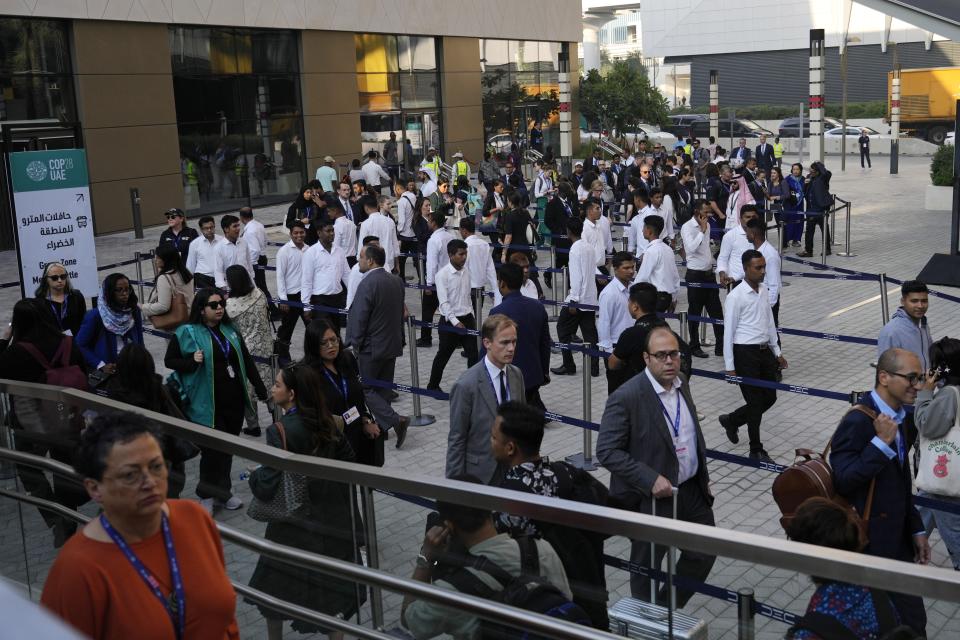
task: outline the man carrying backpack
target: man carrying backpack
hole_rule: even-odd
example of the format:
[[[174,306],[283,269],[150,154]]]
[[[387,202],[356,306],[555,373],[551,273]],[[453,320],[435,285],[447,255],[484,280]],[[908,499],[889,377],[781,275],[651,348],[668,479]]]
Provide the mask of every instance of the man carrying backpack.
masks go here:
[[[547,542],[526,537],[518,541],[503,533],[498,534],[491,514],[488,510],[457,504],[437,501],[437,523],[429,527],[417,559],[413,579],[440,587],[496,600],[500,602],[572,621],[582,621],[586,614],[569,601],[572,596],[563,567],[556,553]],[[461,609],[452,609],[407,595],[403,601],[401,618],[405,627],[418,639],[431,638],[447,632],[455,638],[481,638],[492,633],[491,624]],[[452,479],[480,484],[479,480],[470,476],[460,476]],[[508,630],[505,636],[516,635],[519,639],[524,630]]]

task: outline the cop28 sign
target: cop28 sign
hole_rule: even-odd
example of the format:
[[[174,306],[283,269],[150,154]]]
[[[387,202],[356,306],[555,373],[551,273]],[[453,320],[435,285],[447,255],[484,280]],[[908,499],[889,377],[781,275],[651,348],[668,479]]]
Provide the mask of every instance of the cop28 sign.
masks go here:
[[[14,199],[15,225],[17,232],[23,294],[30,297],[40,281],[45,265],[51,262],[62,262],[70,275],[73,286],[83,292],[86,297],[98,295],[99,287],[85,150],[68,149],[66,150],[19,152],[9,154]]]

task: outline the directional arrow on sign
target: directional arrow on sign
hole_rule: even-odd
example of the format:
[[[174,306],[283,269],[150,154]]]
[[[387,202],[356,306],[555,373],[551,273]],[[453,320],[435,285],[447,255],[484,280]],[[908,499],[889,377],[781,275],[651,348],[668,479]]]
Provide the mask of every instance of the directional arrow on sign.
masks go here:
[[[77,193],[76,196],[76,200],[77,202],[81,202],[85,200],[85,195],[82,193]]]

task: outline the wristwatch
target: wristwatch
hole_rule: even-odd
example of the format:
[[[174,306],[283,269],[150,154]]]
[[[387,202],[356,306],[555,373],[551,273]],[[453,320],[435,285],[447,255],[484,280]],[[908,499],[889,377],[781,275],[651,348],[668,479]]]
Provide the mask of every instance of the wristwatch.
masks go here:
[[[416,559],[416,568],[422,568],[431,569],[438,563],[435,561],[430,561],[421,551],[418,555]]]

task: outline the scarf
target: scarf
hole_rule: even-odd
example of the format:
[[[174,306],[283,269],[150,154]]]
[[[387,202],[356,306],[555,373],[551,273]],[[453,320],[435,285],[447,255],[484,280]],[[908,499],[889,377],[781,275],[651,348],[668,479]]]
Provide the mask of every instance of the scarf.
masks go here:
[[[100,296],[97,303],[101,320],[105,328],[110,332],[119,336],[123,336],[134,327],[135,322],[133,314],[130,308],[117,311],[111,308],[106,301],[107,296],[105,294]]]

